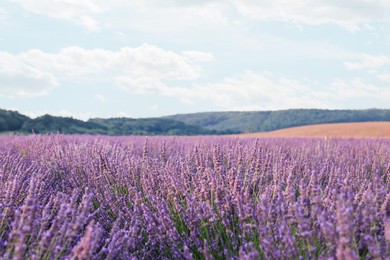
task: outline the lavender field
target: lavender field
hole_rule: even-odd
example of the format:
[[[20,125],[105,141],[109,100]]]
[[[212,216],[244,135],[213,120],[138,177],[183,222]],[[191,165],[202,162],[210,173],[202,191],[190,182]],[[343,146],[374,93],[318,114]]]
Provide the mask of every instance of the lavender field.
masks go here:
[[[238,259],[384,259],[390,257],[390,139],[243,139],[212,137],[104,137],[92,136],[32,135],[28,136],[0,136],[0,258],[9,259]]]

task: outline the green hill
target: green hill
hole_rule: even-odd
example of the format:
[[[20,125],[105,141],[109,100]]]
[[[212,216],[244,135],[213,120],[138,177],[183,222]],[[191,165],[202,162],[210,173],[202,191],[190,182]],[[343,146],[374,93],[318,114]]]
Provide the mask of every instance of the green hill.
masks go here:
[[[229,130],[243,133],[268,131],[297,126],[328,123],[355,122],[384,121],[390,121],[390,110],[386,109],[351,110],[332,110],[310,109],[289,109],[291,110],[269,111],[245,112],[212,112],[188,114],[182,114],[165,117],[189,124],[198,125],[207,129],[219,131]]]

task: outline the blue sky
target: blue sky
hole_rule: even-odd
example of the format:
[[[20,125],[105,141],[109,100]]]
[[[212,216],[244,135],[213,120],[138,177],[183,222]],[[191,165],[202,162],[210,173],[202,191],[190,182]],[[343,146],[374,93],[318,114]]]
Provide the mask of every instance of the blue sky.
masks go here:
[[[84,119],[95,117],[151,117],[183,113],[210,111],[229,111],[272,110],[294,108],[358,109],[369,108],[390,108],[390,0],[277,0],[273,1],[253,0],[111,0],[2,0],[0,6],[0,108],[16,110],[33,117],[47,113]]]

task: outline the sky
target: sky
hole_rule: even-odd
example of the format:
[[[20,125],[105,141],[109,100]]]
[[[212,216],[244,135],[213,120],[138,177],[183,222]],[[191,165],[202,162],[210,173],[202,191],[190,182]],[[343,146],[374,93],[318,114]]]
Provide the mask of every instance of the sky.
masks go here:
[[[390,0],[384,0],[123,0],[0,0],[0,108],[14,110],[35,117],[45,114],[68,116],[84,120],[97,117],[156,117],[173,114],[212,111],[251,111],[299,108],[346,109],[390,108]]]

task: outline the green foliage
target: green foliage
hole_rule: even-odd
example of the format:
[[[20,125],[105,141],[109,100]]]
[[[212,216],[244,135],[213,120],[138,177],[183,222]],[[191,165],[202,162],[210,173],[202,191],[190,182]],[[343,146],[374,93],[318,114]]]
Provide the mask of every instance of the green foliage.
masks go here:
[[[24,122],[28,121],[30,118],[19,113],[15,111],[4,110],[0,109],[0,132],[7,131],[15,131],[20,129]]]
[[[32,133],[32,132],[41,134],[50,133],[77,134],[95,134],[114,135],[118,136],[123,135],[208,135],[226,133],[230,133],[226,131],[222,132],[213,130],[209,130],[198,126],[188,124],[178,121],[170,119],[154,118],[142,119],[120,118],[101,119],[99,118],[87,120],[87,122],[67,117],[56,117],[49,115],[45,115],[35,119],[31,119],[25,122],[20,129],[21,132],[28,133]]]
[[[21,128],[22,131],[27,133],[31,133],[31,132],[43,134],[44,133],[58,133],[56,132],[67,134],[104,134],[107,129],[103,126],[94,123],[81,121],[73,118],[63,117],[56,117],[49,115],[45,115],[34,119],[32,119],[24,123]]]
[[[119,118],[101,119],[91,119],[87,121],[93,123],[106,127],[108,130],[108,134],[113,135],[204,135],[215,134],[220,133],[217,131],[209,130],[195,125],[191,125],[178,121],[170,119],[156,118],[135,119],[127,118]]]

